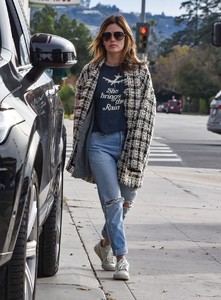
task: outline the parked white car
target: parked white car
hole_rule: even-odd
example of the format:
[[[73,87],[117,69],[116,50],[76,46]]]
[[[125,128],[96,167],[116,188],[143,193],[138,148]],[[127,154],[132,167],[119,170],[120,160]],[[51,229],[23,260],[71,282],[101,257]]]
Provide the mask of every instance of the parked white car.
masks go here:
[[[221,134],[221,91],[219,91],[219,92],[212,101],[210,105],[210,113],[207,124],[207,129],[212,132],[219,134]]]

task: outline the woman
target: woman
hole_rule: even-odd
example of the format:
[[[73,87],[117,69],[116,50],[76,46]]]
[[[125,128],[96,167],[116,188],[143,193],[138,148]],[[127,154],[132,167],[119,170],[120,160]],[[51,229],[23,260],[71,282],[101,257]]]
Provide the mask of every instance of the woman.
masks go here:
[[[77,84],[73,138],[73,150],[66,169],[74,176],[90,181],[91,175],[98,187],[98,192],[105,219],[105,224],[102,231],[102,240],[93,248],[101,260],[103,269],[114,271],[113,279],[129,280],[129,264],[125,256],[128,253],[123,220],[135,200],[137,189],[141,187],[146,166],[153,132],[156,107],[155,98],[147,63],[139,60],[136,54],[136,46],[131,29],[123,16],[117,15],[112,15],[103,22],[97,35],[90,46],[90,50],[94,57],[91,62],[84,67],[78,80]],[[84,151],[86,147],[86,158],[89,162],[89,174],[87,166],[78,166],[83,163],[79,156],[82,152],[82,144]],[[89,135],[89,142],[86,143],[85,138],[88,134],[89,126],[91,129]],[[93,114],[89,113],[94,110]]]

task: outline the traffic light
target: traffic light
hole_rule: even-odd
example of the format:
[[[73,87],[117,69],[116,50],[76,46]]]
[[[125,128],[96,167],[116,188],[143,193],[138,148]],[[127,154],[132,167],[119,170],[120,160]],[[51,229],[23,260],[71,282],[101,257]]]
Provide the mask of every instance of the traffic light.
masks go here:
[[[221,46],[221,22],[219,21],[218,21],[213,24],[212,37],[212,41],[213,45],[217,46]]]
[[[140,53],[146,53],[147,51],[147,47],[149,32],[149,24],[147,23],[137,23],[136,26],[136,39],[137,51]]]

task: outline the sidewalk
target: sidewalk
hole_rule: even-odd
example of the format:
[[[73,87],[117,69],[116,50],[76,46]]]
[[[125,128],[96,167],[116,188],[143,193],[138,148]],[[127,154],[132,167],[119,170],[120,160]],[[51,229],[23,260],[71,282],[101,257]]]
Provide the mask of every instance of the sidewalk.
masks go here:
[[[130,265],[130,278],[129,282],[116,281],[112,280],[112,273],[101,270],[100,261],[92,249],[100,237],[100,230],[103,224],[103,217],[97,195],[96,186],[70,177],[69,173],[65,172],[64,185],[65,204],[64,209],[62,243],[60,269],[55,277],[38,280],[36,300],[54,300],[58,299],[69,300],[162,300],[221,299],[221,174],[220,170],[158,167],[147,167],[144,185],[139,191],[136,202],[125,223],[129,251],[128,258]]]

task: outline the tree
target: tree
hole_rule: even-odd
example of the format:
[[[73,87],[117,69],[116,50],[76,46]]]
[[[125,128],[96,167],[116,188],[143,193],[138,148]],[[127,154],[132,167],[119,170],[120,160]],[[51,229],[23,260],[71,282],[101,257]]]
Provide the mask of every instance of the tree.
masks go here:
[[[217,3],[221,1],[213,0],[190,0],[192,1],[187,1],[181,2],[181,4],[180,8],[185,8],[185,9],[187,13],[180,16],[175,19],[176,23],[180,23],[184,21],[187,21],[187,25],[189,29],[193,29],[197,30],[201,24],[200,20],[202,20],[215,12],[216,9],[220,4]]]
[[[39,32],[40,33],[49,33],[54,34],[55,32],[55,22],[57,14],[55,10],[54,10],[52,6],[48,6],[46,5],[40,12],[40,10],[35,12],[34,15],[34,16],[30,23],[31,33],[32,34]]]
[[[152,74],[153,81],[154,87],[156,93],[160,92],[162,90],[174,91],[178,91],[177,75],[177,71],[179,67],[180,66],[190,50],[189,46],[184,46],[182,47],[178,45],[173,48],[173,51],[166,56],[161,56],[156,60]]]
[[[200,0],[192,0],[190,1],[181,2],[181,4],[180,8],[185,8],[187,12],[187,14],[184,14],[179,17],[176,18],[176,23],[178,23],[178,24],[185,20],[187,20],[188,21],[187,26],[189,29],[193,29],[198,30],[199,18],[201,8],[200,4]]]
[[[92,58],[89,53],[88,49],[89,45],[92,41],[92,37],[88,28],[82,23],[78,24],[76,20],[72,20],[72,27],[74,28],[73,33],[71,40],[72,41],[73,41],[76,46],[78,60],[78,64],[74,66],[71,70],[72,73],[76,75],[80,73],[84,65],[89,62]]]
[[[65,81],[61,80],[68,75],[65,69],[53,69],[53,78],[56,83],[61,84],[61,89],[59,93],[63,103],[64,107],[65,113],[69,115],[73,112],[75,89],[74,88],[76,80],[84,65],[91,59],[89,55],[88,47],[92,39],[90,32],[86,26],[81,23],[79,24],[76,20],[72,20],[65,15],[64,14],[57,18],[57,14],[53,7],[46,5],[43,9],[35,12],[30,24],[32,34],[39,32],[49,33],[60,36],[69,40],[74,44],[76,49],[77,55],[77,64],[71,68],[71,73]]]
[[[73,35],[74,28],[73,27],[71,21],[67,16],[67,15],[62,14],[64,15],[59,16],[61,17],[56,21],[55,19],[55,30],[56,34],[65,38],[70,39]]]
[[[186,8],[187,13],[175,18],[175,23],[179,24],[183,22],[187,23],[186,24],[186,28],[184,30],[174,33],[171,39],[168,39],[162,42],[160,46],[160,54],[164,55],[172,51],[173,47],[178,44],[181,46],[183,45],[187,45],[191,47],[204,44],[209,46],[211,43],[211,29],[213,24],[219,17],[219,6],[221,9],[221,2],[216,0],[193,0],[191,1],[186,1],[181,3],[181,8]]]
[[[75,45],[77,53],[77,61],[78,61],[76,65],[72,67],[71,71],[74,75],[78,76],[83,67],[91,58],[89,55],[88,47],[92,39],[89,29],[85,25],[81,23],[79,24],[76,20],[72,20],[67,17],[67,15],[62,14],[58,20],[57,14],[53,7],[46,5],[43,9],[35,12],[33,17],[30,23],[31,31],[32,34],[39,32],[49,33],[61,36],[71,41]]]
[[[204,46],[200,46],[191,49],[185,59],[179,67],[178,73],[178,83],[177,88],[183,95],[188,96],[193,100],[194,111],[198,111],[199,107],[200,99],[204,99],[207,106],[207,112],[209,112],[209,108],[210,98],[216,94],[220,90],[221,84],[221,79],[217,72],[217,54],[218,54],[220,57],[221,53],[217,53],[217,50],[212,46],[205,48]],[[221,67],[221,59],[219,59],[219,67]]]
[[[148,60],[151,61],[155,61],[157,57],[159,55],[158,48],[159,50],[158,46],[159,42],[158,43],[157,37],[154,31],[154,28],[157,27],[157,23],[153,20],[150,20],[148,21],[149,25],[149,29],[148,46]]]
[[[218,49],[211,45],[206,46],[202,45],[196,46],[198,47],[178,46],[174,47],[172,52],[171,52],[166,56],[160,56],[156,61],[152,75],[154,88],[157,95],[161,91],[165,90],[170,91],[174,91],[181,95],[185,98],[189,97],[192,101],[192,111],[197,112],[199,109],[200,98],[205,101],[207,108],[207,112],[209,112],[209,108],[210,98],[216,94],[220,90],[221,84],[221,49]]]

